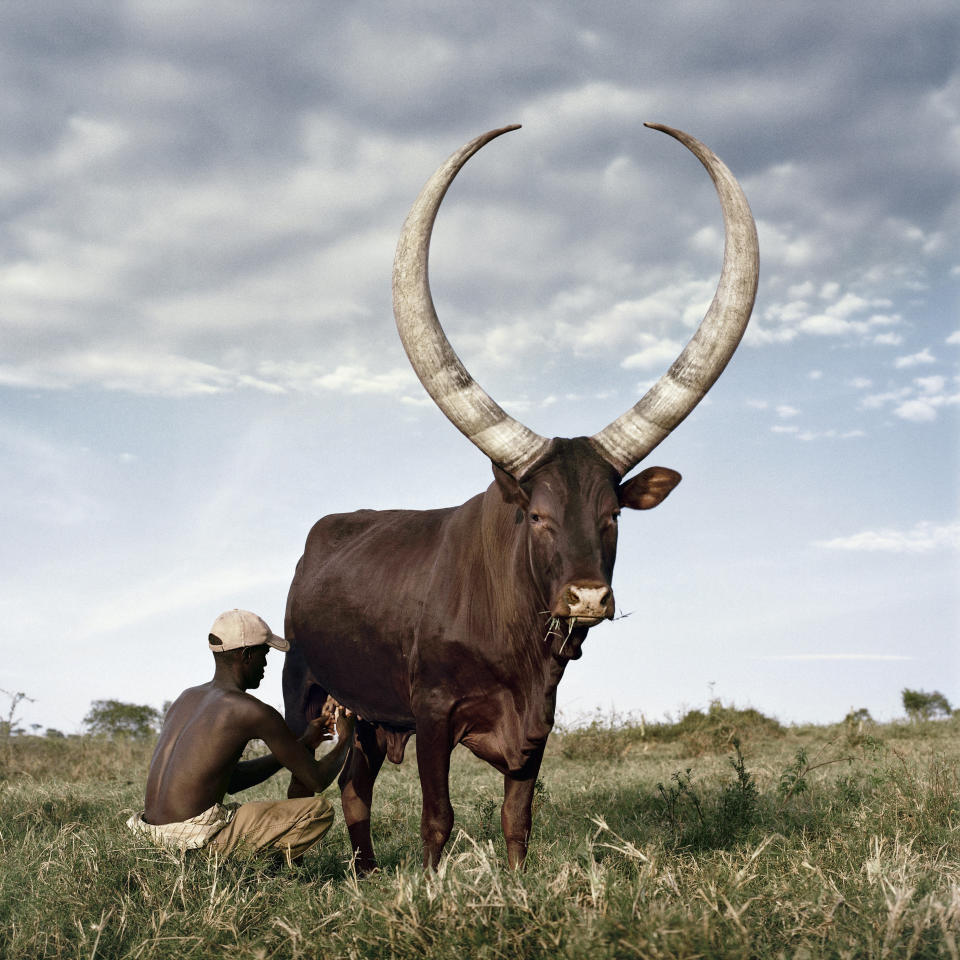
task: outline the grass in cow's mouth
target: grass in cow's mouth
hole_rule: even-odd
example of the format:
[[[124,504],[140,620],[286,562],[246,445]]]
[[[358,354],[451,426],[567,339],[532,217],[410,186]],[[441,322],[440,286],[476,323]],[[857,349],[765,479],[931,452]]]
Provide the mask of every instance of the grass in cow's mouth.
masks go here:
[[[547,626],[547,632],[543,640],[547,642],[552,638],[563,638],[560,648],[558,652],[562,652],[573,631],[575,624],[575,618],[563,618],[554,616],[549,619]],[[566,629],[565,634],[562,629],[565,621],[566,623]]]

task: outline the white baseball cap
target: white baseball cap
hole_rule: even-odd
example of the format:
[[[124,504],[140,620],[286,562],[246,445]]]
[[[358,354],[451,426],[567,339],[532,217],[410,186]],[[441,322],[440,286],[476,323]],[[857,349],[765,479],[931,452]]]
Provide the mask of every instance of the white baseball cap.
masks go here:
[[[208,644],[210,649],[215,652],[266,644],[281,651],[288,651],[291,645],[287,640],[272,633],[265,621],[254,613],[245,610],[233,609],[218,616],[211,627]]]

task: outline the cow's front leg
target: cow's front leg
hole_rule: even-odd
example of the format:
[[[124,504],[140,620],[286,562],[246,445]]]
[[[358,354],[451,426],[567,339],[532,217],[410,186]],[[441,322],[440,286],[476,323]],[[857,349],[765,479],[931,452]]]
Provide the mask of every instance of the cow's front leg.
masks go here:
[[[444,846],[452,831],[454,816],[449,794],[449,769],[452,746],[446,724],[418,720],[416,751],[422,794],[422,808],[421,829],[424,868],[436,868]]]
[[[365,874],[377,868],[371,833],[371,810],[374,785],[385,755],[382,731],[360,719],[356,726],[356,740],[339,779],[341,790],[341,803],[355,859],[356,870],[360,874]]]
[[[508,774],[504,776],[504,800],[501,810],[501,823],[507,849],[508,864],[511,869],[522,869],[526,857],[532,824],[532,802],[538,773],[542,756],[542,751],[527,764],[521,777]]]

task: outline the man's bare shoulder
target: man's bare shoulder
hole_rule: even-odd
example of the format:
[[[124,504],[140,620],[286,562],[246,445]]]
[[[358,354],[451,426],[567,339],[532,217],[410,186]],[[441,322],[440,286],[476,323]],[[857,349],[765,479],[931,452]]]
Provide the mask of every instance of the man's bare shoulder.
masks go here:
[[[245,691],[223,687],[211,681],[184,690],[168,710],[166,722],[176,726],[200,717],[216,723],[247,727],[253,726],[258,728],[264,724],[271,724],[282,718],[278,711]]]

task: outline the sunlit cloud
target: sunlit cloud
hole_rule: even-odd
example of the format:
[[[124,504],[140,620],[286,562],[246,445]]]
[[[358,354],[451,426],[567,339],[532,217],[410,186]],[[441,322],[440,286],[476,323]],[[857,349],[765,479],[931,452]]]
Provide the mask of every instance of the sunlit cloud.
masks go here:
[[[812,662],[824,661],[828,662],[843,661],[875,661],[879,662],[892,661],[907,661],[914,660],[914,657],[901,655],[862,653],[811,653],[807,654],[789,654],[764,656],[752,658],[761,661],[779,661]]]
[[[941,524],[922,522],[907,531],[888,528],[862,531],[854,534],[829,540],[816,541],[814,545],[825,549],[862,552],[877,552],[907,554],[920,554],[942,549],[960,549],[960,522]]]
[[[628,356],[622,361],[621,366],[627,369],[641,369],[646,370],[668,365],[680,354],[683,345],[676,341],[668,339],[660,340],[651,337],[646,339],[646,345],[640,350]]]
[[[917,423],[934,421],[937,416],[936,408],[929,401],[922,399],[915,399],[906,401],[894,408],[894,414],[904,420]]]
[[[929,348],[925,348],[915,354],[899,357],[894,361],[894,366],[899,369],[934,363],[936,360],[935,356],[930,352]]]
[[[801,441],[808,442],[824,439],[829,440],[839,440],[854,439],[866,436],[866,432],[859,429],[855,429],[843,431],[831,428],[824,430],[803,430],[798,433],[798,437]]]

